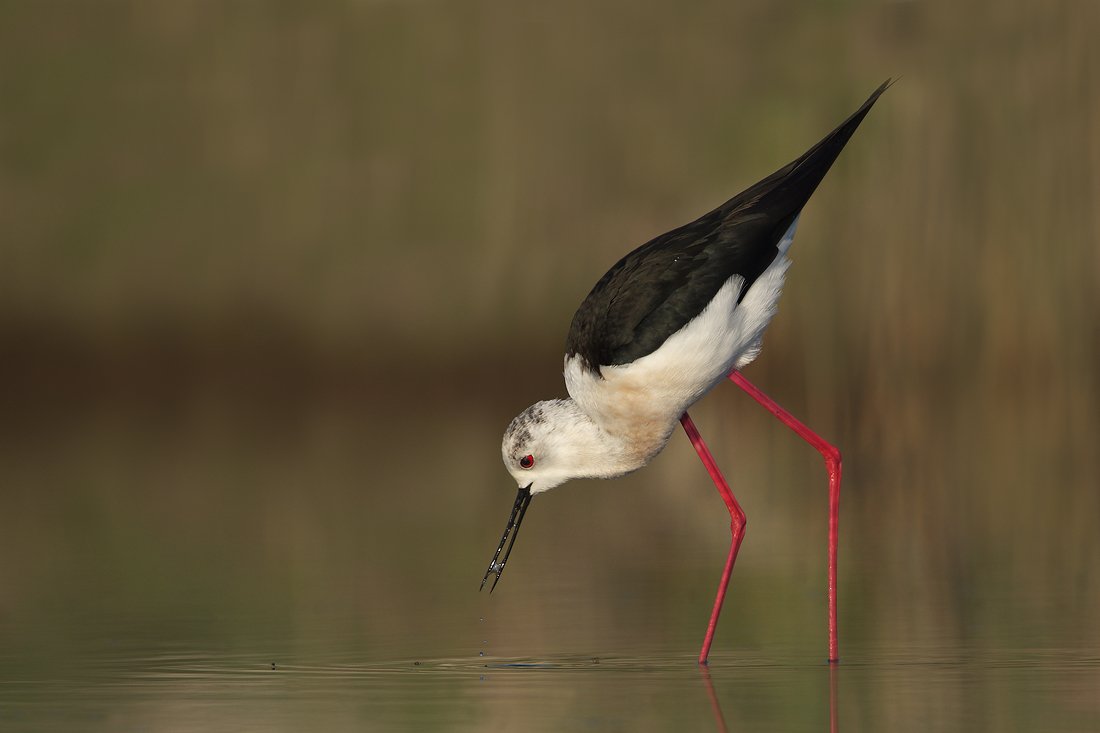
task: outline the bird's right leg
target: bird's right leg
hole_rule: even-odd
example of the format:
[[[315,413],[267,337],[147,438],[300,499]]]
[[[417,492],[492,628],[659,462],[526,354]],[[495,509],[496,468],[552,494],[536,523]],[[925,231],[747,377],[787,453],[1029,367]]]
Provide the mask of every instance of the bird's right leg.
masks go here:
[[[837,619],[837,568],[839,505],[842,461],[840,451],[792,415],[744,377],[739,371],[732,371],[728,378],[819,452],[824,459],[829,481],[829,509],[827,575],[828,662],[832,664],[839,662]]]
[[[707,664],[710,649],[728,585],[740,546],[744,536],[746,517],[718,467],[713,457],[689,415],[685,412],[680,421],[687,435],[718,490],[729,511],[731,519],[731,544],[729,553],[719,586],[703,644],[698,661],[702,666]]]

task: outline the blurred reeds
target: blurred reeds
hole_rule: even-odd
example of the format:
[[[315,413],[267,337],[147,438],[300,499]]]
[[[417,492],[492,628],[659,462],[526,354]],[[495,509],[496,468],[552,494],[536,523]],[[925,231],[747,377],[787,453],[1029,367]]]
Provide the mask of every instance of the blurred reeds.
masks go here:
[[[1098,309],[1100,210],[1100,5],[1085,2],[949,4],[923,2],[786,4],[697,2],[687,7],[627,3],[334,3],[225,6],[215,3],[4,4],[0,9],[0,467],[0,608],[9,619],[131,605],[165,612],[188,603],[250,620],[265,607],[283,624],[320,624],[332,607],[359,609],[366,634],[441,645],[455,626],[422,621],[475,607],[472,591],[509,507],[507,478],[496,461],[500,429],[527,403],[560,393],[560,349],[572,310],[601,273],[629,248],[706,210],[801,153],[889,75],[902,77],[877,106],[805,212],[783,304],[750,377],[843,448],[847,465],[842,521],[841,616],[857,639],[1096,640],[1100,611]],[[532,512],[501,607],[526,614],[525,644],[608,633],[633,612],[693,635],[724,551],[723,513],[688,448],[675,441],[665,457],[621,483],[566,486]],[[768,629],[823,645],[824,478],[814,455],[728,387],[703,401],[695,415],[749,510],[749,536],[735,582],[745,610],[728,643],[765,644]]]

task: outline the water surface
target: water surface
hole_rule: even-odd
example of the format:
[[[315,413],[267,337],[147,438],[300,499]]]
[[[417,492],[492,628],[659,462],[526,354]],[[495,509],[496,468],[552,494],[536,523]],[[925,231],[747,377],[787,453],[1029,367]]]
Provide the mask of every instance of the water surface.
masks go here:
[[[831,666],[794,655],[718,652],[707,669],[697,667],[691,654],[572,656],[500,657],[475,653],[452,657],[372,658],[357,639],[314,639],[309,643],[257,637],[235,640],[233,650],[203,647],[198,639],[111,643],[106,638],[127,639],[129,630],[101,624],[99,641],[89,638],[71,648],[69,658],[30,659],[9,653],[3,656],[0,683],[0,722],[10,731],[100,730],[203,731],[238,730],[672,730],[828,731],[833,730],[1018,730],[1079,731],[1095,729],[1099,712],[1100,656],[1080,650],[1049,648],[986,651],[956,647],[853,648],[842,665]]]

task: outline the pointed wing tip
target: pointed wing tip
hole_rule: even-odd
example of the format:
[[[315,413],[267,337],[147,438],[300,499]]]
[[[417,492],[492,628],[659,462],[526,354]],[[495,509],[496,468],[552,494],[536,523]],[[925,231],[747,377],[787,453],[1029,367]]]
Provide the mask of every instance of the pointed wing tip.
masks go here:
[[[853,122],[857,125],[875,103],[881,95],[896,83],[899,78],[889,77],[873,91],[862,105],[843,123],[833,132],[836,132]]]
[[[897,82],[901,77],[888,77],[879,87],[874,90],[864,104],[864,107],[869,108],[880,96]]]

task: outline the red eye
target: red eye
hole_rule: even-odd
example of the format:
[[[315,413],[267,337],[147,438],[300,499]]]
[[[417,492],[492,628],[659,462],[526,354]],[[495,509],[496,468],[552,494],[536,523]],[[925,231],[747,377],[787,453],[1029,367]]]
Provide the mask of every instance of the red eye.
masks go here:
[[[532,468],[535,462],[533,455],[528,455],[520,459],[519,464],[523,469],[528,469]]]

